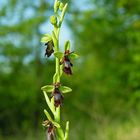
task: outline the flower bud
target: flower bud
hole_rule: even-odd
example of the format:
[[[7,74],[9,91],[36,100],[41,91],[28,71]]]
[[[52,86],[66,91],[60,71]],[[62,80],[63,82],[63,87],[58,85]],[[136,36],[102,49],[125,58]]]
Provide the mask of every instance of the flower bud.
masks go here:
[[[60,11],[62,11],[64,7],[64,4],[62,3],[60,3],[59,8]]]
[[[59,8],[60,4],[60,1],[58,1],[55,3],[54,10],[56,12],[57,12]]]
[[[57,25],[57,17],[53,15],[53,16],[50,17],[50,21],[52,25]]]

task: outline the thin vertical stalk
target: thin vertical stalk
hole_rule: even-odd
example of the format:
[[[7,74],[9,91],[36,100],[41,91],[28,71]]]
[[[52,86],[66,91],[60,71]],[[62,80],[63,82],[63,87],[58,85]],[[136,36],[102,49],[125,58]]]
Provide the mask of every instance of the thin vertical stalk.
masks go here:
[[[72,64],[69,59],[68,57],[67,60],[63,59],[67,56],[65,56],[65,51],[64,53],[59,52],[59,36],[62,23],[67,9],[67,3],[65,4],[57,0],[55,0],[54,5],[54,15],[51,16],[50,19],[51,24],[55,27],[54,28],[52,32],[52,35],[45,34],[45,36],[40,40],[43,42],[47,45],[45,56],[46,55],[49,57],[54,51],[55,61],[55,73],[53,77],[53,85],[47,85],[41,88],[42,89],[47,103],[52,113],[51,115],[47,110],[44,110],[44,112],[48,119],[50,125],[51,123],[54,127],[52,128],[51,124],[48,129],[55,131],[56,129],[56,136],[57,140],[68,140],[69,128],[69,121],[67,121],[65,130],[64,132],[61,126],[61,107],[62,100],[63,98],[62,93],[67,93],[72,91],[72,89],[68,87],[64,86],[61,85],[61,79],[60,79],[63,72],[64,72],[67,74],[72,74],[71,70]],[[68,64],[71,64],[68,68],[69,68],[69,73],[66,73],[66,71],[62,71],[62,67],[64,67],[64,63],[60,67],[60,60],[64,60],[67,61]],[[68,48],[68,53],[70,48],[70,43],[68,40],[65,44],[64,49],[66,51]],[[71,55],[73,58],[77,57],[77,55],[73,53],[69,53],[68,56],[67,57]],[[48,92],[52,93],[52,96],[50,100],[47,94]],[[49,132],[47,132],[51,135],[53,133]],[[48,125],[45,124],[46,128]],[[59,13],[60,10],[61,16]],[[53,118],[52,115],[52,114],[53,114]]]
[[[55,46],[54,45],[55,52],[58,52],[59,50],[59,37],[60,29],[55,27],[54,25],[54,31],[56,38],[57,42]],[[55,70],[56,75],[57,73],[57,77],[58,77],[56,82],[60,83],[60,61],[56,56],[55,61],[56,65]],[[55,122],[60,123],[61,117],[61,110],[60,106],[56,108],[56,112],[54,118]],[[62,129],[61,128],[57,128],[58,138],[58,140],[63,140],[64,134]]]

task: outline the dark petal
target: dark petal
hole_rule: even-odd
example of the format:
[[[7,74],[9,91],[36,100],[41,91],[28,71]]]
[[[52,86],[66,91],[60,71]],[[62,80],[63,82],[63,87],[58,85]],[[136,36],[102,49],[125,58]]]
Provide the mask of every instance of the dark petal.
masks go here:
[[[63,70],[66,74],[71,75],[72,75],[72,72],[71,67],[64,67]]]

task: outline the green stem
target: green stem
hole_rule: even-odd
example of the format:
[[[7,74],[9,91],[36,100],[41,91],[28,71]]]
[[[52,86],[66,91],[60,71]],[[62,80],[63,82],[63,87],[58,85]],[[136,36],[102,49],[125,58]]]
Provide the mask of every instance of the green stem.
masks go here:
[[[64,7],[64,8],[60,17],[60,20],[58,26],[54,26],[53,38],[54,44],[54,52],[58,52],[59,50],[59,39],[60,29],[63,21],[67,6],[67,3]],[[57,75],[57,79],[54,81],[52,82],[56,82],[60,83],[60,60],[57,58],[55,58],[56,67],[55,68],[55,75]],[[59,123],[60,125],[61,115],[60,113],[61,111],[60,105],[58,108],[57,106],[54,117],[55,122]],[[58,140],[64,140],[64,139],[64,133],[61,127],[59,128],[57,128]],[[54,7],[54,11],[56,15],[57,13],[56,9],[55,11],[55,6],[57,2],[57,0],[55,0]],[[67,137],[67,133],[66,135],[65,137]]]
[[[55,52],[58,52],[59,50],[59,38],[60,28],[58,28],[54,27],[54,32],[56,37],[57,43],[56,42],[54,48],[55,46]],[[55,74],[57,74],[57,78],[58,77],[56,82],[60,82],[60,60],[57,58],[55,58],[56,63]],[[55,121],[55,122],[60,123],[60,119],[61,119],[60,113],[61,109],[60,106],[56,108],[56,112],[54,117]],[[58,138],[58,140],[63,140],[64,138],[64,134],[62,128],[60,127],[61,128],[57,128]]]
[[[69,121],[66,122],[66,127],[64,140],[68,140],[69,130]]]

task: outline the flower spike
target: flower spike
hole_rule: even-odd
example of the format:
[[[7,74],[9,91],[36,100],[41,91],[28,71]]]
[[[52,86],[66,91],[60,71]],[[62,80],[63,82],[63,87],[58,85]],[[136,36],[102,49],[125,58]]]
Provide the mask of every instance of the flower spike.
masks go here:
[[[50,18],[50,22],[53,26],[53,30],[51,36],[50,34],[46,34],[41,38],[41,42],[45,44],[46,49],[45,50],[45,56],[50,57],[53,53],[55,57],[55,72],[53,78],[53,84],[51,85],[47,85],[42,87],[41,90],[43,91],[45,98],[47,104],[51,112],[51,115],[48,110],[44,110],[44,112],[48,120],[43,122],[43,126],[47,128],[47,139],[50,140],[68,140],[69,132],[69,122],[66,123],[66,128],[65,133],[63,130],[61,126],[61,109],[62,103],[64,98],[62,94],[68,93],[72,91],[72,89],[66,86],[61,86],[61,77],[63,72],[69,75],[72,75],[72,69],[73,65],[71,61],[71,59],[74,59],[78,57],[78,55],[72,52],[70,52],[70,41],[66,41],[65,45],[64,46],[64,52],[60,52],[59,43],[60,29],[62,25],[67,8],[68,4],[66,3],[64,3],[59,0],[54,0],[54,13]],[[49,98],[48,93],[51,93],[51,95]]]

